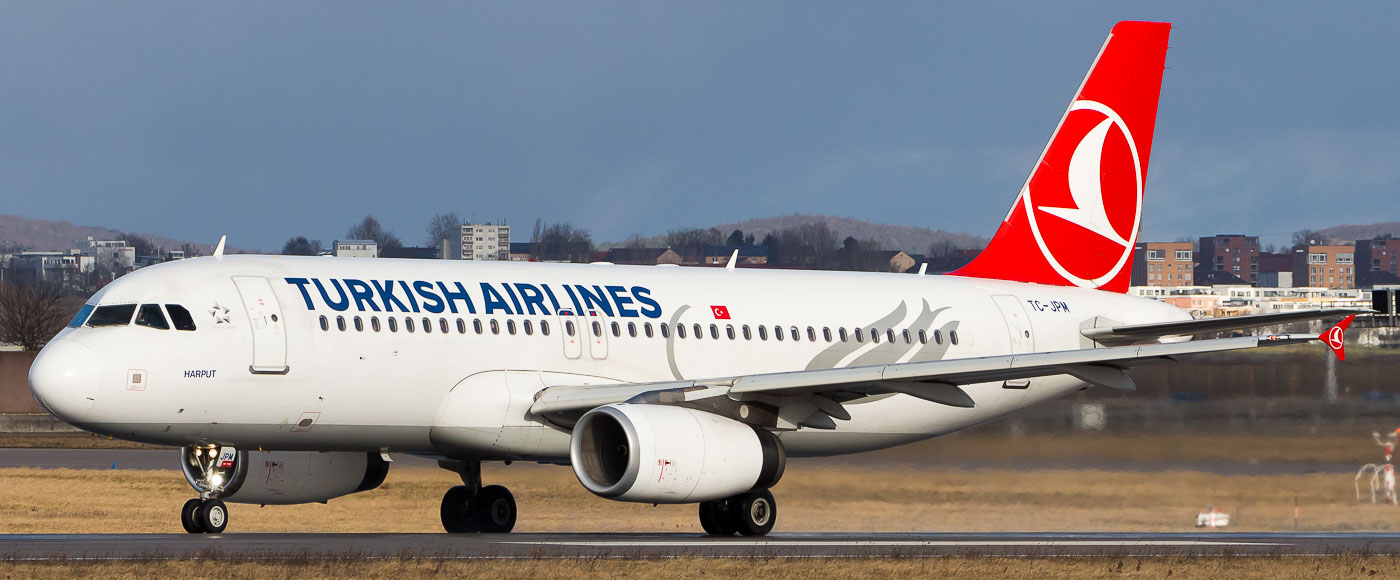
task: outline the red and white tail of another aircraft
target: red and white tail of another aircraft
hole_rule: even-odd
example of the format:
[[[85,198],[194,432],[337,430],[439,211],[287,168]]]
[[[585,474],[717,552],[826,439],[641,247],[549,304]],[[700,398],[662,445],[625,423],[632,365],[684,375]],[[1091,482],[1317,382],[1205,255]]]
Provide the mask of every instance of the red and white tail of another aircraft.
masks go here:
[[[1193,335],[1349,314],[1332,310],[1199,321],[1162,302],[1125,295],[1137,233],[1170,25],[1125,21],[1115,26],[1003,223],[981,256],[951,276],[702,268],[217,255],[148,267],[123,277],[97,293],[36,359],[29,376],[34,396],[59,418],[87,430],[126,439],[181,446],[181,466],[198,495],[182,508],[179,521],[190,532],[220,532],[229,521],[225,502],[271,504],[316,502],[377,487],[386,477],[390,452],[435,457],[465,481],[442,497],[441,520],[447,532],[510,531],[517,507],[505,487],[481,485],[481,461],[532,461],[570,465],[587,490],[611,500],[653,503],[698,503],[700,525],[711,534],[765,534],[777,519],[770,487],[782,477],[787,456],[833,455],[883,448],[949,433],[1088,386],[1131,389],[1127,368],[1191,354],[1323,340],[1341,357],[1345,321],[1319,337],[1280,334],[1190,341]]]

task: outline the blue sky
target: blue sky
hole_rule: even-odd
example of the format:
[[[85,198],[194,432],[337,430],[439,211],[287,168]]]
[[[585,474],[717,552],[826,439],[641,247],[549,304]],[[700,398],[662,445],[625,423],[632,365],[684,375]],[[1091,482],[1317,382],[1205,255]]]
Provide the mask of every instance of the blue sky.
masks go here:
[[[8,2],[0,11],[0,212],[207,241],[227,232],[234,246],[276,249],[291,235],[331,241],[368,213],[411,243],[422,243],[427,219],[447,210],[479,220],[503,218],[527,231],[536,217],[584,226],[600,241],[796,212],[823,213],[987,235],[994,231],[1112,24],[1125,18],[1174,22],[1145,202],[1143,236],[1149,240],[1238,232],[1263,234],[1265,243],[1283,243],[1295,229],[1400,219],[1400,36],[1400,3],[1182,2],[1012,2],[700,2],[296,3]]]

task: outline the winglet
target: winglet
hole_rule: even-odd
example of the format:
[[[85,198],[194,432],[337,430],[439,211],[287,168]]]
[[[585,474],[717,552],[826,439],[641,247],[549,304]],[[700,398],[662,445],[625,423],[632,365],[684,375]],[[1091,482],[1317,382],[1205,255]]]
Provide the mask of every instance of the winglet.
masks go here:
[[[732,254],[726,266],[726,270],[735,270],[739,251],[738,249],[735,249]]]
[[[1318,336],[1318,339],[1325,343],[1336,355],[1339,360],[1345,361],[1344,338],[1345,331],[1354,319],[1355,314],[1348,316],[1330,328],[1325,332]]]
[[[213,256],[215,258],[221,260],[224,254],[225,244],[227,236],[223,235],[217,245],[214,251]]]

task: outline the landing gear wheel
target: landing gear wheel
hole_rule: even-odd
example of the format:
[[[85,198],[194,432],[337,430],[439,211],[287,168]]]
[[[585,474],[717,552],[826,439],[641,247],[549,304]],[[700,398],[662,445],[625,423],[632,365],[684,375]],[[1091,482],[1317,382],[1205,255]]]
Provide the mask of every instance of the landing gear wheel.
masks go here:
[[[470,510],[472,503],[472,494],[469,487],[463,485],[450,488],[443,497],[440,510],[441,521],[446,532],[451,533],[472,533],[481,531],[470,516]]]
[[[729,500],[730,520],[740,534],[747,536],[760,536],[768,534],[772,529],[776,521],[777,512],[774,497],[767,489],[745,493]]]
[[[488,533],[506,533],[512,530],[516,520],[516,505],[512,494],[505,487],[498,485],[491,485],[481,489],[470,504],[471,518],[480,531]]]
[[[187,501],[181,509],[181,523],[185,531],[192,534],[204,533],[204,530],[197,516],[198,511],[203,502],[199,498],[194,498]]]
[[[221,533],[225,528],[228,522],[228,513],[224,502],[218,499],[204,500],[196,512],[196,519],[206,533]]]
[[[717,536],[733,536],[737,529],[727,516],[726,504],[724,500],[701,502],[699,506],[699,517],[701,525],[706,533]]]

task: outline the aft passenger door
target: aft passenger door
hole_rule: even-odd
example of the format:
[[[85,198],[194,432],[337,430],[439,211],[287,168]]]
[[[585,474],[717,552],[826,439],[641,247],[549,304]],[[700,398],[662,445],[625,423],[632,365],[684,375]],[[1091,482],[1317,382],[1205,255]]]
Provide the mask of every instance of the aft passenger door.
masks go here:
[[[285,322],[278,302],[267,279],[260,277],[232,277],[238,290],[250,322],[253,344],[252,359],[249,370],[254,373],[281,374],[288,372]]]
[[[1034,352],[1034,338],[1029,320],[1021,301],[1013,295],[997,295],[992,297],[1004,320],[1010,341],[1011,354],[1016,354]],[[1030,379],[1006,380],[1003,386],[1007,388],[1028,388]]]

